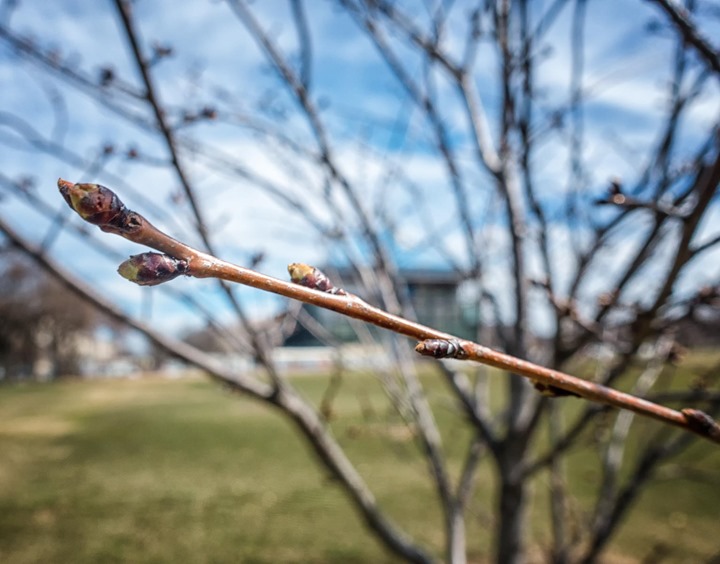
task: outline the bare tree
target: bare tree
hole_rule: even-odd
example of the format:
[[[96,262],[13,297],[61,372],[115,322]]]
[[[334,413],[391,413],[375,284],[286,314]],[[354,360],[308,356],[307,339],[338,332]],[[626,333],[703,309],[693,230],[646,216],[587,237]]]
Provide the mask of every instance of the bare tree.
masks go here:
[[[32,261],[12,248],[5,248],[0,253],[0,364],[3,370],[3,377],[10,380],[27,378],[52,379],[56,377],[79,374],[83,342],[89,340],[101,322],[101,316],[83,301],[63,288],[53,279],[37,269]]]
[[[544,469],[551,471],[552,560],[596,562],[659,466],[691,445],[696,435],[657,427],[639,448],[628,450],[626,440],[635,419],[630,411],[619,412],[595,446],[604,461],[597,499],[581,535],[570,529],[570,490],[562,459],[591,428],[601,428],[608,403],[649,414],[648,398],[665,386],[679,352],[675,342],[680,324],[718,306],[719,279],[706,260],[717,250],[720,237],[706,225],[716,209],[720,173],[720,125],[717,112],[689,139],[684,126],[718,89],[718,53],[697,23],[705,3],[638,2],[653,23],[634,37],[673,55],[650,63],[667,67],[663,111],[657,114],[656,140],[639,150],[631,147],[632,128],[603,131],[607,146],[632,161],[632,178],[597,179],[598,149],[592,147],[588,130],[594,97],[623,70],[621,61],[604,76],[588,76],[586,56],[589,1],[424,2],[420,11],[405,3],[376,0],[337,0],[332,16],[352,23],[356,41],[376,54],[375,72],[391,86],[398,114],[392,119],[362,115],[361,125],[400,138],[406,149],[381,151],[367,139],[348,157],[347,139],[337,124],[343,113],[328,111],[318,89],[318,53],[307,3],[291,0],[281,17],[242,0],[229,0],[223,7],[262,55],[267,77],[254,91],[190,77],[191,103],[173,94],[180,79],[167,76],[172,46],[143,40],[139,28],[154,29],[135,14],[129,1],[115,0],[113,15],[130,53],[130,66],[107,60],[95,74],[44,38],[29,38],[11,25],[16,2],[4,2],[0,38],[20,64],[41,76],[54,110],[55,128],[50,134],[16,111],[0,113],[4,143],[50,156],[83,177],[105,181],[179,240],[194,244],[197,250],[157,232],[130,239],[163,251],[169,258],[137,258],[124,269],[136,282],[144,260],[162,261],[162,272],[218,277],[218,292],[244,329],[239,337],[195,295],[174,294],[234,349],[254,354],[266,377],[233,372],[109,302],[106,292],[79,281],[50,256],[60,235],[73,230],[90,245],[108,244],[83,228],[20,177],[0,176],[5,194],[49,218],[40,245],[2,216],[0,226],[7,236],[70,287],[115,318],[142,331],[161,348],[201,367],[230,386],[276,407],[296,424],[325,466],[333,472],[368,525],[393,552],[411,561],[431,561],[435,555],[389,520],[315,408],[302,399],[268,354],[278,332],[254,324],[237,292],[226,282],[238,281],[335,309],[424,341],[419,348],[436,356],[456,356],[499,366],[508,372],[506,400],[500,409],[492,409],[485,374],[471,375],[438,361],[437,369],[454,393],[474,432],[459,479],[452,480],[437,423],[421,384],[407,342],[390,332],[379,337],[395,364],[378,372],[396,409],[415,430],[444,516],[446,560],[465,562],[465,517],[478,465],[484,456],[494,464],[498,490],[480,494],[496,498],[495,560],[520,563],[526,556],[530,488]],[[313,281],[314,290],[280,283],[253,271],[217,262],[226,253],[248,261],[257,249],[235,249],[207,209],[222,185],[229,182],[249,196],[268,198],[284,221],[357,269],[363,280],[362,295],[377,296],[379,309]],[[398,247],[403,244],[437,256],[466,280],[479,318],[476,340],[489,329],[505,351],[495,351],[416,324],[412,304],[398,268]],[[82,150],[64,138],[68,109],[79,96],[92,100],[129,139],[152,139],[126,148],[106,141]],[[685,410],[659,407],[665,420],[708,436],[717,430],[711,418],[720,404],[707,385],[674,398]],[[544,80],[556,31],[569,30],[567,90],[553,91]],[[131,178],[150,168],[168,172],[164,179],[178,187],[169,203]],[[263,156],[265,168],[217,143],[213,135],[252,142]],[[595,377],[579,382],[558,371],[592,354]],[[408,154],[427,155],[442,184],[428,187]],[[567,420],[562,395],[591,398],[574,418]],[[547,175],[542,163],[558,153],[567,167]],[[276,22],[290,22],[295,41],[276,36]],[[127,225],[109,224],[116,216],[93,222],[127,236]],[[612,387],[622,380],[633,395],[620,401]],[[543,451],[538,438],[546,424],[551,444]],[[158,263],[152,262],[148,282],[158,282]],[[687,278],[700,267],[706,274],[697,284]],[[215,184],[199,181],[205,172],[218,179]],[[190,268],[193,259],[204,260],[204,270]]]

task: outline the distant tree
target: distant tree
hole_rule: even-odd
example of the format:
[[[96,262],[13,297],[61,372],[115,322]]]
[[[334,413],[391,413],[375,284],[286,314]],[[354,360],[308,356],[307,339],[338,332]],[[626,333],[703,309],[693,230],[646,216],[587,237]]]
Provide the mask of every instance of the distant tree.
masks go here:
[[[78,374],[82,337],[90,337],[102,318],[98,312],[43,271],[37,269],[34,263],[16,249],[6,247],[0,253],[0,365],[6,379],[27,378],[51,379],[60,376]]]

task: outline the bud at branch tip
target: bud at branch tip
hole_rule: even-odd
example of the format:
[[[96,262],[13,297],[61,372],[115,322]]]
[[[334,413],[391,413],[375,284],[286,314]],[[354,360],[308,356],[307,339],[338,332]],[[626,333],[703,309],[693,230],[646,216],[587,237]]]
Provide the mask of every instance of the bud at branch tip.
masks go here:
[[[118,269],[118,273],[124,278],[141,286],[151,286],[160,284],[174,279],[181,275],[186,275],[188,271],[188,261],[181,259],[177,259],[165,254],[150,252],[144,253],[132,256],[121,264]]]
[[[126,212],[124,204],[112,190],[98,184],[76,184],[59,178],[57,185],[61,194],[70,207],[86,221],[101,227],[110,227],[121,222]]]

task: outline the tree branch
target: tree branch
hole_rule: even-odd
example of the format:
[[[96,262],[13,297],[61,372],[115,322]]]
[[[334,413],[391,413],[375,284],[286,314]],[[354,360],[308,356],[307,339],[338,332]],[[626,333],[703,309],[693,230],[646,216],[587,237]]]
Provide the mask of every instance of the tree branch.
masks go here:
[[[145,96],[154,113],[157,125],[166,143],[176,173],[197,221],[197,227],[200,235],[207,249],[212,253],[212,248],[203,215],[183,166],[181,164],[176,141],[173,133],[169,126],[151,77],[148,64],[142,52],[133,20],[131,4],[129,0],[114,0],[136,63],[141,74],[145,88]]]
[[[39,250],[29,243],[0,218],[0,230],[13,243],[59,280],[62,284],[112,318],[141,332],[161,349],[205,371],[214,379],[234,391],[245,393],[279,408],[285,415],[291,418],[328,469],[339,479],[354,506],[363,517],[370,528],[374,530],[390,549],[409,561],[423,564],[432,562],[432,558],[384,515],[378,506],[374,496],[335,440],[319,415],[297,395],[291,387],[275,388],[248,376],[228,370],[224,364],[189,345],[167,337],[145,324],[125,314],[110,300],[82,282],[73,277]],[[184,246],[171,239],[167,244],[179,250]]]
[[[531,363],[468,341],[461,341],[451,335],[389,313],[368,304],[353,294],[329,293],[278,279],[227,262],[197,250],[172,238],[156,228],[138,213],[127,210],[117,196],[107,188],[93,184],[76,184],[60,179],[58,185],[62,195],[71,207],[84,219],[99,226],[103,231],[114,233],[139,244],[153,248],[183,263],[181,273],[200,278],[216,278],[257,288],[331,310],[422,341],[416,349],[419,353],[438,358],[452,357],[473,360],[520,375],[543,385],[550,390],[558,388],[592,401],[630,410],[640,414],[693,432],[720,444],[720,426],[709,418],[705,419],[700,412],[677,411],[622,392]],[[152,271],[135,273],[127,278],[138,282],[161,274]]]
[[[678,29],[688,44],[692,45],[704,61],[715,73],[720,75],[720,55],[710,43],[709,41],[702,36],[697,27],[692,21],[689,14],[684,10],[676,6],[675,3],[668,0],[645,0],[655,4],[666,13]]]

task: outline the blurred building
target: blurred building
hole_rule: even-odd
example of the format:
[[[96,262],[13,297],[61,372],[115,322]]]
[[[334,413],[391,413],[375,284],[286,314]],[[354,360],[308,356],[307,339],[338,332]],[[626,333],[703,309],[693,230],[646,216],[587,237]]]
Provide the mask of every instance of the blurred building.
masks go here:
[[[406,289],[408,298],[415,312],[418,322],[460,337],[474,338],[476,316],[463,303],[459,298],[459,289],[464,280],[461,274],[455,271],[435,269],[406,269],[399,273],[401,283]],[[284,346],[320,346],[330,341],[341,343],[351,343],[359,340],[351,320],[334,312],[305,304],[303,308],[323,331],[314,330],[311,323],[299,323],[293,332],[285,340]],[[381,303],[380,295],[370,295],[361,287],[359,272],[353,270],[328,268],[326,271],[335,285],[343,288],[373,305]],[[380,330],[376,328],[368,328],[372,333]]]

